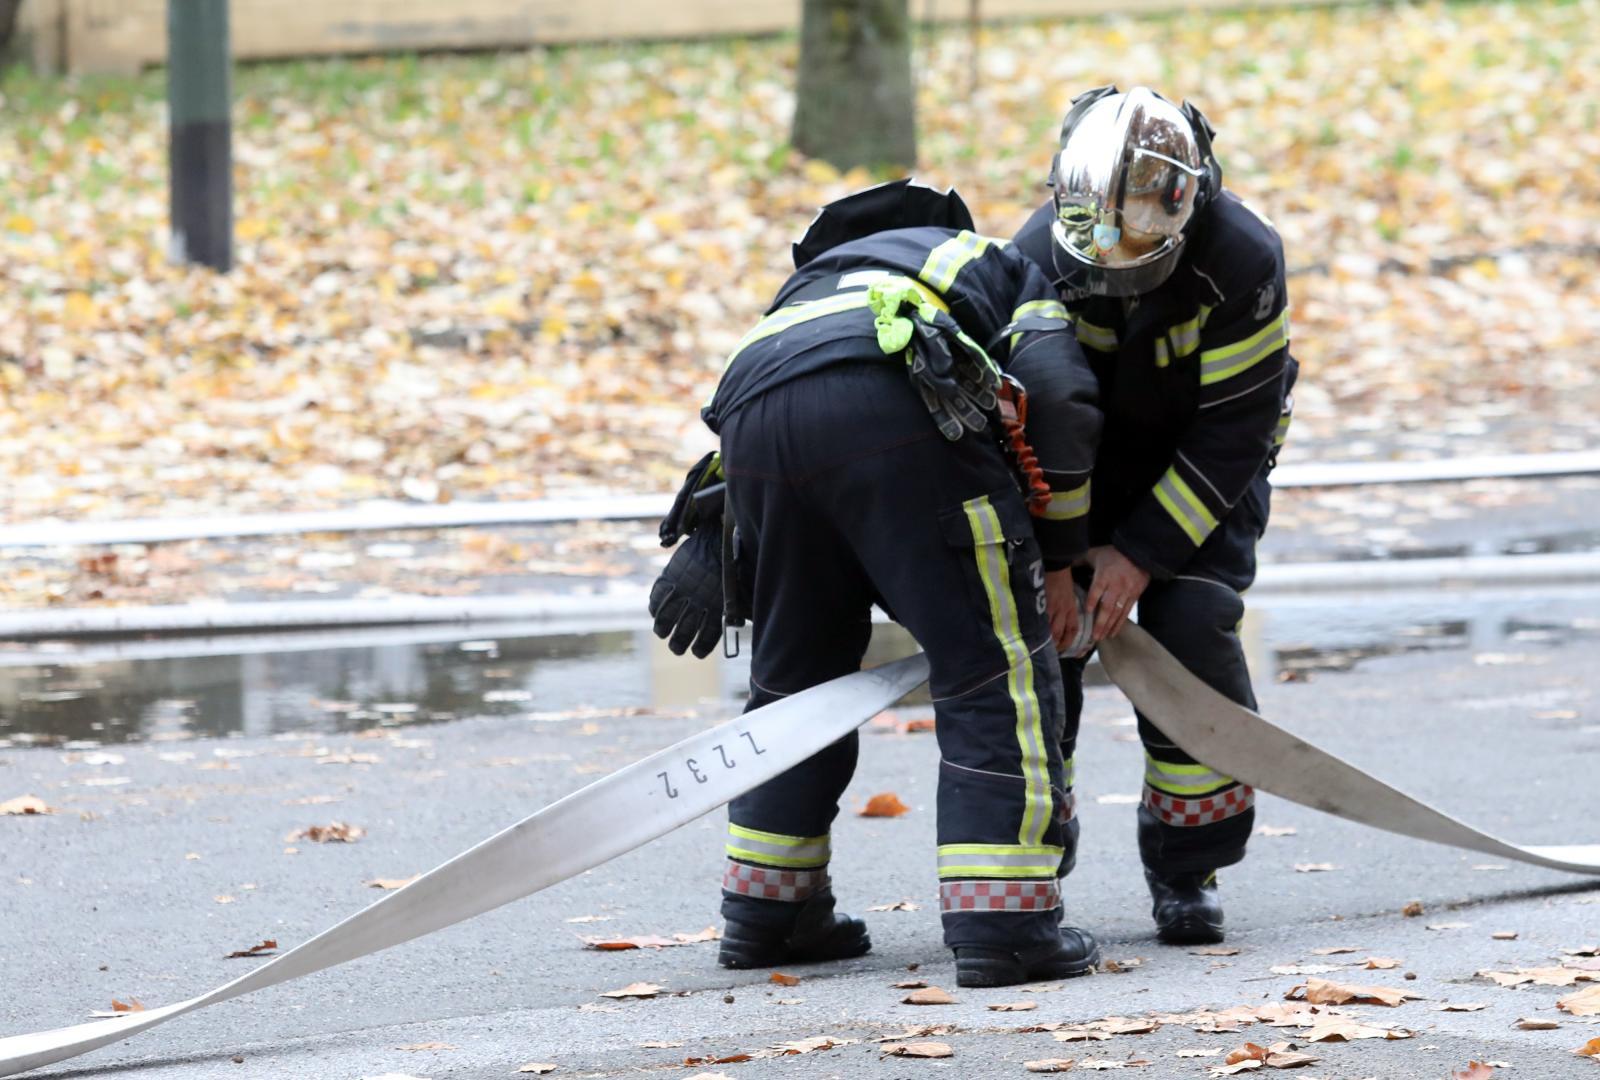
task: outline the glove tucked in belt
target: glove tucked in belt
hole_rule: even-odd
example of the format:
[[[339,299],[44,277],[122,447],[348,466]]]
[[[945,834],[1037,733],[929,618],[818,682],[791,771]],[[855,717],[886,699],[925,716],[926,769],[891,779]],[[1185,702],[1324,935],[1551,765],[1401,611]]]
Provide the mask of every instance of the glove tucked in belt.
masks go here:
[[[948,312],[935,305],[925,287],[904,277],[874,284],[869,291],[869,305],[874,312],[879,346],[887,354],[904,353],[909,377],[944,437],[954,442],[968,431],[983,432],[988,426],[988,418],[996,408],[1000,373],[983,348],[965,334]]]

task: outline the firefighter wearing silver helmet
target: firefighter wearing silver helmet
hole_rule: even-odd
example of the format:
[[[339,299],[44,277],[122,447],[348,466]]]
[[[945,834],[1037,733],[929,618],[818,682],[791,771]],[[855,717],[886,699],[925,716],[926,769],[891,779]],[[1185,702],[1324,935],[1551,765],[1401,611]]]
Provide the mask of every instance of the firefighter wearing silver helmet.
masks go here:
[[[1050,172],[1051,196],[1016,234],[1015,245],[1050,276],[1075,320],[1077,336],[1099,381],[1106,423],[1093,474],[1089,554],[1071,571],[1048,567],[1047,590],[1054,605],[1079,579],[1097,642],[1120,631],[1137,605],[1139,623],[1203,680],[1235,701],[1254,708],[1255,700],[1238,635],[1243,592],[1255,578],[1255,547],[1267,524],[1271,471],[1288,427],[1296,363],[1291,357],[1283,249],[1274,227],[1222,186],[1209,123],[1191,103],[1176,105],[1149,89],[1106,86],[1078,96],[1065,118]],[[1147,759],[1138,835],[1159,937],[1174,944],[1221,941],[1224,924],[1215,871],[1242,859],[1253,822],[1253,791],[1184,754],[1144,715],[1137,720]],[[1069,778],[1082,699],[1083,657],[1062,660],[1067,702],[1064,771]]]

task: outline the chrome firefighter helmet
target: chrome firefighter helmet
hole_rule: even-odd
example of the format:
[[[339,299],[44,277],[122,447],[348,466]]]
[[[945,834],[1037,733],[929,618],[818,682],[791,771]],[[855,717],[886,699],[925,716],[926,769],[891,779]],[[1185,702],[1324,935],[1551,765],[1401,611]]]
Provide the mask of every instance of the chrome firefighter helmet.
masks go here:
[[[1123,93],[1108,85],[1076,97],[1064,121],[1048,184],[1053,188],[1055,215],[1052,225],[1056,267],[1067,287],[1086,295],[1132,296],[1155,289],[1171,275],[1181,254],[1187,230],[1199,210],[1220,188],[1220,171],[1210,150],[1211,126],[1193,105],[1177,106],[1144,86]]]

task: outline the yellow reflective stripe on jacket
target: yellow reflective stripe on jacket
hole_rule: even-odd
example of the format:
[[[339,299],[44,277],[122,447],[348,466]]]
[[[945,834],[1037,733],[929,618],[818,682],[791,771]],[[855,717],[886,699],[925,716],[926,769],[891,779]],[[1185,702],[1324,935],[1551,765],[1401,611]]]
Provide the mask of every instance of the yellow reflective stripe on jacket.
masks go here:
[[[1285,443],[1292,421],[1292,414],[1285,412],[1280,418],[1277,425],[1273,443],[1274,447],[1281,447]]]
[[[918,276],[932,288],[942,293],[950,289],[963,267],[998,242],[969,231],[963,230],[954,237],[940,244],[930,252]]]
[[[1202,305],[1197,316],[1169,328],[1164,338],[1170,342],[1174,357],[1181,358],[1189,355],[1199,348],[1201,331],[1205,324],[1212,309],[1208,306]]]
[[[1201,353],[1201,365],[1200,382],[1202,386],[1217,383],[1241,373],[1288,344],[1289,338],[1288,312],[1286,308],[1273,320],[1246,339],[1220,348],[1206,350]]]
[[[1047,508],[1041,516],[1045,519],[1055,521],[1071,520],[1086,515],[1090,508],[1090,481],[1085,481],[1081,486],[1062,492],[1052,492]]]
[[[1010,581],[1003,533],[998,516],[987,496],[963,503],[973,539],[977,568],[990,604],[991,625],[1007,662],[1007,688],[1014,707],[1021,768],[1025,783],[1023,812],[1019,835],[1020,845],[1039,845],[1051,820],[1053,808],[1041,706],[1034,689],[1032,657],[1023,636]]]
[[[1011,321],[1015,322],[1029,316],[1058,319],[1062,321],[1070,321],[1070,317],[1064,304],[1056,300],[1035,300],[1023,304],[1016,308],[1011,317]]]
[[[730,822],[728,826],[729,839],[726,845],[726,852],[729,856],[781,867],[804,868],[819,867],[828,864],[831,854],[831,843],[829,835],[813,837],[799,837],[753,830]]]
[[[1146,752],[1146,762],[1145,783],[1161,792],[1181,796],[1206,794],[1234,783],[1233,779],[1222,775],[1203,765],[1195,764],[1163,762]]]
[[[1074,786],[1075,778],[1075,756],[1064,759],[1063,765],[1063,785],[1065,789],[1069,790]]]
[[[765,317],[743,337],[728,357],[727,365],[731,365],[738,355],[751,344],[801,323],[825,316],[868,306],[868,293],[864,289],[822,299],[797,303],[783,307]]]
[[[1103,352],[1115,352],[1118,347],[1118,337],[1113,329],[1088,323],[1079,318],[1076,322],[1076,335],[1080,344]]]
[[[1170,467],[1153,490],[1155,497],[1197,547],[1218,524],[1217,519],[1182,478],[1178,474],[1175,468]]]
[[[948,844],[937,848],[938,871],[939,877],[1056,878],[1063,853],[1062,847],[1047,845],[1012,845]]]

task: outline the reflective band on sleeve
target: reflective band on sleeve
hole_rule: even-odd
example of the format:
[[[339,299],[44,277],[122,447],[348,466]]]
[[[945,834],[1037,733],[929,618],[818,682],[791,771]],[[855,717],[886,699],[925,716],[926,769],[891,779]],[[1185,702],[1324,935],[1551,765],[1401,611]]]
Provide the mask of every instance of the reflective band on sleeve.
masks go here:
[[[729,356],[725,366],[731,365],[742,351],[755,342],[774,335],[801,323],[825,316],[868,306],[868,294],[862,290],[833,296],[818,300],[797,303],[783,307],[765,317],[743,337]]]
[[[1024,804],[1018,840],[1021,845],[1039,845],[1051,819],[1052,807],[1042,711],[1034,689],[1032,656],[1023,636],[1010,581],[1003,533],[997,513],[986,496],[963,503],[972,534],[978,573],[989,601],[992,628],[1007,662],[1007,689],[1016,714],[1016,733],[1022,774],[1025,780]]]
[[[796,837],[760,831],[729,823],[726,852],[729,856],[778,867],[810,868],[827,865],[831,854],[830,836],[826,835],[815,837]]]
[[[764,869],[730,861],[726,868],[722,886],[727,892],[764,899],[792,902],[802,901],[829,885],[830,879],[826,869],[803,871]]]
[[[1017,322],[1028,316],[1057,319],[1064,321],[1069,321],[1070,317],[1064,304],[1056,300],[1035,300],[1023,304],[1016,308],[1011,317],[1011,322]]]
[[[1081,517],[1087,514],[1090,508],[1090,482],[1087,481],[1078,487],[1062,492],[1052,492],[1047,508],[1041,516],[1047,520],[1058,521],[1069,520]]]
[[[1115,352],[1118,347],[1118,339],[1114,330],[1087,323],[1080,318],[1076,322],[1076,335],[1080,344],[1103,352]]]
[[[1277,425],[1273,443],[1274,447],[1281,447],[1285,442],[1292,423],[1292,415],[1286,412],[1280,418]]]
[[[1158,368],[1167,368],[1170,364],[1170,354],[1166,340],[1158,338],[1155,342],[1155,366]]]
[[[954,237],[935,247],[929,254],[918,276],[932,288],[942,293],[950,289],[963,267],[997,242],[964,229]]]
[[[1165,338],[1171,344],[1173,355],[1180,358],[1190,355],[1199,347],[1201,329],[1207,309],[1202,308],[1202,314],[1168,329]]]
[[[1242,373],[1276,351],[1285,347],[1289,341],[1288,310],[1284,309],[1277,317],[1248,338],[1230,345],[1201,352],[1200,382],[1202,386],[1214,384]]]
[[[1176,468],[1169,468],[1154,489],[1155,497],[1195,545],[1199,546],[1217,525],[1218,520],[1177,473]]]
[[[1061,907],[1058,883],[1053,878],[1047,882],[990,881],[942,882],[940,888],[941,911],[946,912],[1032,912],[1047,911]]]
[[[1147,785],[1166,794],[1184,796],[1203,795],[1235,783],[1233,779],[1217,773],[1204,765],[1164,762],[1157,759],[1147,752],[1145,780]]]
[[[1069,790],[1075,786],[1075,756],[1066,759],[1063,763],[1063,775],[1064,787]]]
[[[1167,795],[1146,786],[1144,793],[1144,805],[1165,824],[1182,827],[1202,826],[1226,820],[1253,808],[1255,792],[1249,786],[1240,785],[1204,798],[1183,798]]]
[[[1016,845],[950,844],[938,846],[938,874],[941,879],[963,877],[1027,878],[1042,877],[1054,878],[1058,871],[1063,850],[1060,846],[1046,845],[1025,846]]]

